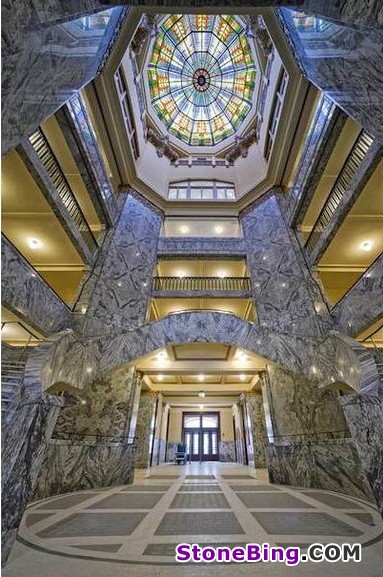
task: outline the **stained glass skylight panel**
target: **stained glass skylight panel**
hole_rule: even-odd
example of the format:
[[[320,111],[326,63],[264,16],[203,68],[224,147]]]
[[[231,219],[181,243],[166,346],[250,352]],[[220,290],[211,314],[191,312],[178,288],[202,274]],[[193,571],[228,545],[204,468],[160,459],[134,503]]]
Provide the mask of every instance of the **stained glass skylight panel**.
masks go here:
[[[230,15],[171,15],[161,24],[152,52],[148,68],[148,77],[151,101],[157,115],[170,133],[190,145],[208,146],[217,144],[236,132],[250,112],[255,84],[255,66],[243,23],[240,19]]]

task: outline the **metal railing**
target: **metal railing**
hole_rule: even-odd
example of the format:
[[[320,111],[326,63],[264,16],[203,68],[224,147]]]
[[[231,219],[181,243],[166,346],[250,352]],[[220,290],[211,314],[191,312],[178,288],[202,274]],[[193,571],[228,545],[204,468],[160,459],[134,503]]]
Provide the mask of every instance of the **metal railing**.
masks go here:
[[[97,242],[74,195],[70,186],[44,134],[41,129],[37,129],[29,138],[29,140],[40,159],[50,178],[71,219],[87,245],[92,254],[97,248]]]
[[[323,232],[330,222],[337,210],[349,188],[352,180],[371,147],[374,141],[372,137],[363,131],[359,136],[347,158],[339,175],[319,215],[309,236],[305,245],[308,252],[312,254]]]
[[[251,291],[251,285],[249,277],[172,277],[154,277],[153,290],[158,291]]]

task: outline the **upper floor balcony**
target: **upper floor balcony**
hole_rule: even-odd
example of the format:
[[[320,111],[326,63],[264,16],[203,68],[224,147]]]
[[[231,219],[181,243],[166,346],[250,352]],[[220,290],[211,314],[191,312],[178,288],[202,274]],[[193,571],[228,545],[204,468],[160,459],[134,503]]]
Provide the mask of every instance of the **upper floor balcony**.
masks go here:
[[[154,278],[152,294],[164,298],[169,297],[196,296],[221,297],[223,293],[226,298],[243,298],[251,296],[251,285],[249,277],[230,277],[208,276],[203,277],[199,276],[184,277],[170,276],[158,276]]]

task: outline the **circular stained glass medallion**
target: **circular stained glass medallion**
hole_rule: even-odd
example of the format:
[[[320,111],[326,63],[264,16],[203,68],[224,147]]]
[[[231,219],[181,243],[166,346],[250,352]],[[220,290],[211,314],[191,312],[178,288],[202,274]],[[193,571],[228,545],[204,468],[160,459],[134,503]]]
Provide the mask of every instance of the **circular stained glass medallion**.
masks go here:
[[[242,21],[234,16],[202,15],[171,15],[161,24],[152,52],[148,68],[148,77],[151,101],[157,115],[170,133],[189,145],[200,146],[212,146],[222,141],[235,133],[250,112],[255,82],[255,68],[254,61]]]

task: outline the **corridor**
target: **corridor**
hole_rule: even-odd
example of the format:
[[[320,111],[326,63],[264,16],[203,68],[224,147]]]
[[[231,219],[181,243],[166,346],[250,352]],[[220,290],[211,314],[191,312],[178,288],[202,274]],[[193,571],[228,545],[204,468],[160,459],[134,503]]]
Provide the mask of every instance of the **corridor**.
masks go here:
[[[322,490],[272,485],[268,483],[266,471],[233,464],[207,462],[202,464],[194,463],[185,466],[165,465],[136,473],[135,485],[83,491],[49,498],[30,505],[20,527],[18,540],[4,574],[8,577],[25,576],[25,567],[29,567],[28,576],[80,577],[87,575],[208,575],[233,575],[233,566],[220,564],[177,564],[174,558],[176,545],[182,542],[231,546],[267,542],[273,545],[306,547],[312,543],[362,543],[362,563],[327,563],[326,572],[330,575],[361,575],[377,577],[380,573],[383,524],[380,515],[372,505],[357,499]],[[237,574],[246,575],[255,570],[262,575],[285,575],[293,569],[281,563],[262,563],[255,566],[244,563],[234,567]],[[295,575],[323,575],[323,563],[306,563],[293,568]]]

